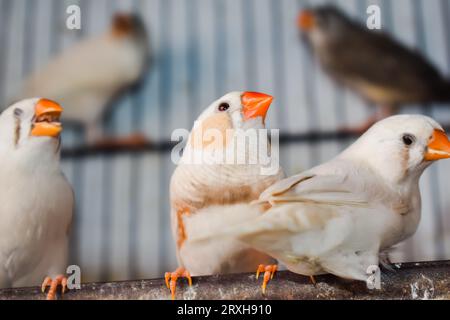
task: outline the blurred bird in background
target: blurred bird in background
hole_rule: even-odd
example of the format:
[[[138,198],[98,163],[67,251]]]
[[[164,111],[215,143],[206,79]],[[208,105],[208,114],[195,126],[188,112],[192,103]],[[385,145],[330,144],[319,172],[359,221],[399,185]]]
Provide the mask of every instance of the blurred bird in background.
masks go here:
[[[116,138],[108,138],[103,135],[102,120],[108,105],[117,94],[139,81],[148,67],[150,60],[150,52],[147,34],[143,21],[137,15],[118,13],[113,18],[111,28],[105,34],[79,42],[55,58],[46,66],[34,73],[26,80],[19,97],[24,98],[35,96],[45,96],[60,102],[65,107],[63,122],[80,124],[84,127],[87,144],[104,146],[113,145],[132,145],[146,143],[146,138],[139,134],[133,134],[128,137]]]
[[[229,206],[220,213],[224,216],[238,215],[241,222],[247,214],[250,218],[238,225],[224,224],[198,230],[187,238],[194,243],[217,241],[224,235],[239,239],[257,249],[270,255],[286,265],[289,270],[299,274],[312,276],[317,274],[330,273],[345,278],[366,281],[369,266],[379,265],[379,253],[412,236],[418,227],[421,214],[421,199],[419,187],[419,179],[424,170],[435,161],[450,157],[450,142],[440,125],[432,119],[421,115],[396,115],[378,122],[345,151],[332,160],[305,172],[279,181],[262,193],[257,202],[251,205]],[[189,231],[189,223],[209,219],[202,211],[185,222]]]
[[[74,199],[71,187],[61,171],[59,162],[61,125],[59,119],[62,109],[57,103],[44,99],[34,98],[19,102],[6,109],[0,116],[0,187],[2,191],[0,195],[0,288],[34,286],[42,284],[43,291],[50,285],[47,299],[55,299],[57,286],[61,284],[64,292],[68,281],[64,275],[67,266],[69,229],[71,225]]]
[[[191,132],[181,159],[171,179],[170,190],[172,230],[177,246],[177,256],[180,268],[172,273],[165,273],[166,282],[174,298],[177,278],[181,276],[187,277],[190,283],[190,275],[204,275],[255,271],[260,268],[259,264],[263,264],[260,272],[265,271],[264,287],[275,271],[274,260],[268,256],[260,253],[237,241],[213,241],[199,245],[187,244],[184,223],[185,218],[196,214],[200,209],[204,209],[209,219],[200,222],[194,227],[201,229],[219,225],[225,226],[229,223],[228,219],[239,219],[236,215],[224,216],[222,212],[226,206],[239,203],[247,203],[258,198],[261,192],[284,176],[280,169],[272,175],[261,175],[261,164],[251,161],[252,156],[248,153],[243,164],[215,162],[205,159],[219,152],[234,150],[231,140],[235,137],[237,130],[247,131],[251,129],[263,129],[266,113],[272,101],[272,97],[266,94],[251,92],[231,92],[211,104],[198,118]],[[204,163],[194,164],[190,160],[197,154],[203,157]],[[212,130],[219,133],[224,141],[213,141],[211,136]],[[237,149],[238,156],[249,151]]]
[[[372,31],[361,25],[351,20],[343,13],[333,6],[328,5],[302,11],[298,19],[298,24],[303,33],[304,37],[323,68],[336,80],[340,83],[351,88],[370,102],[378,105],[379,109],[367,122],[356,128],[346,129],[355,132],[362,132],[366,130],[375,122],[396,112],[398,107],[407,104],[415,104],[437,102],[443,103],[450,101],[450,84],[430,62],[417,51],[406,47],[384,33]]]

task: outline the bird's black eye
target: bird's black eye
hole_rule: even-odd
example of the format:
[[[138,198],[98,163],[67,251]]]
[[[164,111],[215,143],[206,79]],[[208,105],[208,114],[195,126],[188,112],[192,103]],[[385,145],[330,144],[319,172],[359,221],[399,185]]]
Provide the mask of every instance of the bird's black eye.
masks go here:
[[[23,110],[19,108],[15,108],[14,111],[14,116],[18,118],[23,114]]]
[[[416,139],[415,136],[414,136],[410,134],[404,134],[402,137],[403,143],[408,146],[412,145]]]
[[[223,112],[229,109],[229,107],[230,107],[228,103],[221,103],[218,108],[219,111]]]

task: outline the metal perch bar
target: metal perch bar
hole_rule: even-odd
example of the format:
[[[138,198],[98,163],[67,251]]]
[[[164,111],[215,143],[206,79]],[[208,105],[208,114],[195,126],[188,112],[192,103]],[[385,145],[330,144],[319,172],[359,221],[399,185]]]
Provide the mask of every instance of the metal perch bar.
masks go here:
[[[62,150],[61,154],[62,158],[79,158],[89,156],[100,155],[105,154],[110,155],[115,154],[138,153],[167,152],[171,151],[178,142],[166,141],[150,143],[137,146],[127,147],[129,146],[99,147],[81,146]],[[280,134],[279,141],[281,145],[299,142],[315,142],[333,140],[344,140],[358,137],[358,135],[353,133],[345,132],[323,131],[324,132],[314,131],[313,132],[294,134]]]
[[[215,276],[193,277],[193,286],[189,288],[185,279],[180,279],[176,295],[177,299],[255,299],[299,299],[303,300],[320,299],[354,299],[358,300],[377,299],[450,299],[450,261],[392,264],[392,270],[386,269],[382,270],[380,290],[369,290],[364,282],[346,280],[330,275],[316,276],[316,287],[311,283],[309,278],[286,271],[281,271],[270,281],[265,296],[261,292],[262,279],[256,280],[254,274],[239,274]],[[63,299],[69,300],[88,299],[111,300],[132,299],[170,299],[170,292],[166,287],[163,279],[102,283],[91,283],[83,284],[81,290],[72,290],[65,294]],[[41,293],[38,287],[7,289],[0,290],[0,300],[7,299],[44,299],[45,295]]]
[[[178,142],[166,141],[150,143],[137,146],[93,147],[87,146],[81,146],[62,150],[61,153],[62,158],[80,158],[88,156],[103,155],[125,154],[130,153],[136,153],[167,152],[171,151]],[[359,134],[350,132],[320,131],[310,131],[312,132],[294,134],[280,133],[279,140],[280,145],[309,142],[310,143],[315,143],[325,141],[339,141],[358,138]],[[445,125],[444,128],[445,132],[450,132],[450,125]]]

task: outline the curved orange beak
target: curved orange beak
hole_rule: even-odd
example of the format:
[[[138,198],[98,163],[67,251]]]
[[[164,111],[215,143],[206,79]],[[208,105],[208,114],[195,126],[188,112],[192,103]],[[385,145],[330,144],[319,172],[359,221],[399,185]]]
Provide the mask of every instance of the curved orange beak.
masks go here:
[[[258,117],[262,117],[264,122],[268,110],[273,100],[272,96],[266,94],[255,92],[244,92],[241,97],[241,101],[243,108],[243,114],[245,120]]]
[[[315,19],[314,15],[311,11],[305,10],[299,14],[297,22],[299,27],[300,28],[304,31],[308,31],[312,29],[314,27],[315,23]]]
[[[450,158],[450,142],[447,136],[443,131],[435,129],[428,145],[428,148],[424,158],[427,161],[433,161],[441,159]]]
[[[62,131],[62,127],[59,121],[60,116],[63,110],[63,108],[57,103],[51,100],[45,99],[40,99],[35,106],[35,118],[30,134],[32,136],[44,136],[55,137],[59,136],[60,132]]]

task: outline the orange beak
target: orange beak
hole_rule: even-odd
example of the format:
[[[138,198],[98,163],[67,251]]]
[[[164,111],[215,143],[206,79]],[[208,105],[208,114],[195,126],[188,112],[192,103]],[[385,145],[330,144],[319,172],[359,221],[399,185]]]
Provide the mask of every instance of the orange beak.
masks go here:
[[[268,110],[271,104],[273,97],[269,95],[261,93],[253,92],[245,92],[241,97],[241,101],[243,108],[243,114],[245,120],[258,117],[262,117],[264,122]]]
[[[424,158],[427,161],[433,161],[441,159],[450,158],[450,142],[447,136],[443,131],[435,129],[428,145],[428,148]]]
[[[312,29],[314,27],[315,23],[315,18],[313,13],[309,11],[305,10],[300,13],[298,17],[298,26],[304,31],[308,31]]]
[[[59,121],[60,116],[63,110],[61,106],[57,103],[53,101],[46,99],[40,99],[35,106],[35,118],[32,129],[30,135],[33,136],[41,136],[58,137],[61,131],[62,131],[62,127]]]

